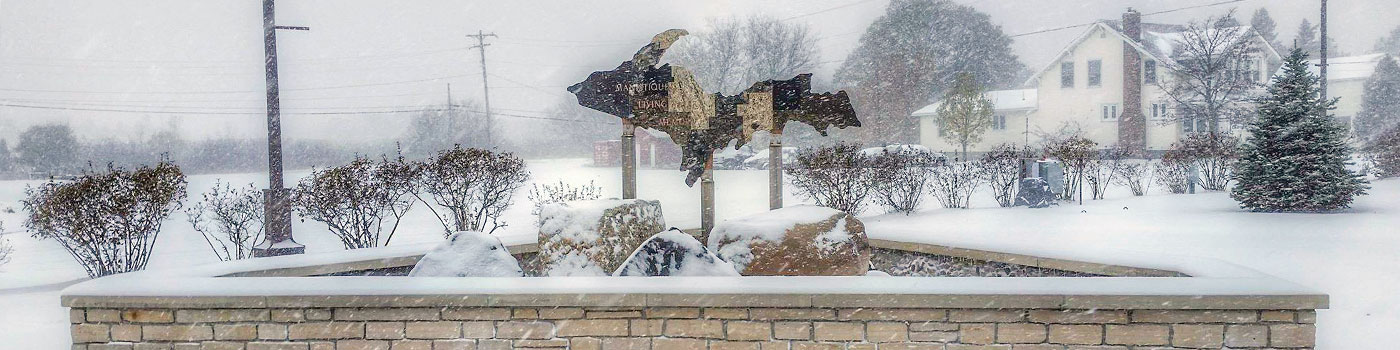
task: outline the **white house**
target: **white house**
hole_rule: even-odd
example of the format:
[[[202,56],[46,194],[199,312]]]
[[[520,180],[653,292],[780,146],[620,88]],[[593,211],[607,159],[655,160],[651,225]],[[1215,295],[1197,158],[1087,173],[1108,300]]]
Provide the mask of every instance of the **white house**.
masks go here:
[[[1361,105],[1364,98],[1365,84],[1374,73],[1382,60],[1388,54],[1382,53],[1369,54],[1355,56],[1328,58],[1327,94],[1329,98],[1339,98],[1336,107],[1332,112],[1335,117],[1350,126],[1354,126],[1353,121],[1361,109]],[[1319,74],[1318,68],[1319,60],[1311,60],[1310,65],[1313,74]]]
[[[1063,50],[1056,58],[1034,73],[1023,89],[992,91],[986,95],[995,105],[994,127],[984,133],[981,143],[969,146],[970,152],[984,152],[993,146],[1003,143],[1039,146],[1044,136],[1066,128],[1079,130],[1080,134],[1104,147],[1116,145],[1150,151],[1162,151],[1186,134],[1209,127],[1204,121],[1193,123],[1170,122],[1166,117],[1170,109],[1159,80],[1170,79],[1166,65],[1171,64],[1179,53],[1173,46],[1181,41],[1186,26],[1142,23],[1139,14],[1129,8],[1121,21],[1103,21],[1093,24]],[[1255,46],[1261,48],[1243,72],[1261,84],[1282,58],[1253,29],[1242,27],[1238,40],[1255,40]],[[961,147],[940,136],[935,103],[916,111],[913,116],[920,119],[921,143],[936,151],[952,151]]]

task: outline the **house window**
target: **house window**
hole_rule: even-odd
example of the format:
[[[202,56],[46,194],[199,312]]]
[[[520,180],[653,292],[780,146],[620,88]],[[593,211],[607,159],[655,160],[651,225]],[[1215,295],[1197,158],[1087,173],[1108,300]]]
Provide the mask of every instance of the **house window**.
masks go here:
[[[1102,60],[1089,60],[1088,63],[1088,87],[1097,87],[1101,86],[1101,76]]]
[[[1114,121],[1118,120],[1119,116],[1119,104],[1102,104],[1101,107],[1101,117],[1103,121]]]
[[[1208,120],[1204,118],[1197,118],[1195,119],[1182,119],[1181,124],[1183,133],[1202,132],[1208,132],[1210,128]]]
[[[1168,111],[1167,108],[1168,105],[1164,103],[1155,103],[1151,105],[1151,115],[1152,119],[1157,120],[1166,119]]]
[[[937,126],[938,132],[939,137],[947,137],[946,123],[940,118],[935,121],[935,122]]]
[[[1062,62],[1061,67],[1061,88],[1074,88],[1074,62]]]
[[[1006,115],[994,115],[993,118],[992,129],[997,130],[1004,130],[1007,128],[1006,121]]]
[[[1147,84],[1157,84],[1157,62],[1153,60],[1148,60],[1144,62],[1144,82]]]

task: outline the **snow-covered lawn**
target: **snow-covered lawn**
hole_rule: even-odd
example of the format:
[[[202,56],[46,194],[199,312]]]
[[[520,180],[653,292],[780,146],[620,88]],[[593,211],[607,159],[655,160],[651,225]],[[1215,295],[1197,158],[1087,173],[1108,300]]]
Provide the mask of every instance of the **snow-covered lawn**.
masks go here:
[[[1111,190],[1109,200],[1087,201],[1085,206],[1067,204],[1048,209],[998,208],[989,194],[977,193],[972,209],[954,210],[931,208],[912,216],[880,214],[876,207],[864,217],[871,237],[946,244],[954,246],[1108,262],[1131,260],[1131,251],[1212,257],[1249,267],[1331,294],[1332,309],[1319,312],[1319,349],[1375,349],[1397,341],[1391,330],[1400,329],[1400,273],[1400,196],[1400,181],[1380,181],[1349,211],[1333,214],[1265,214],[1241,212],[1223,192],[1192,195],[1156,194],[1133,199],[1122,189]],[[59,305],[58,290],[85,275],[68,254],[52,242],[38,241],[21,232],[23,215],[19,201],[27,181],[0,181],[0,214],[16,251],[14,260],[0,269],[0,344],[21,344],[30,349],[60,349],[68,347],[67,312]],[[684,172],[644,169],[640,171],[639,194],[644,199],[660,199],[668,226],[699,227],[699,190],[683,185]],[[721,221],[767,210],[767,171],[721,171],[716,172],[717,218]],[[149,267],[152,271],[217,261],[202,238],[189,227],[183,214],[175,214],[165,225]],[[531,160],[528,165],[537,183],[551,183],[559,180],[579,184],[595,181],[609,198],[620,195],[618,168],[587,168],[585,160]],[[510,226],[496,232],[507,243],[534,240],[535,227],[523,190],[505,217]],[[440,227],[426,210],[415,210],[395,237],[392,245],[442,240]],[[313,252],[340,251],[341,245],[318,221],[295,222],[295,236]],[[266,178],[260,174],[199,175],[190,178],[190,198],[198,198],[217,178],[236,184],[253,182],[262,187]],[[790,204],[801,203],[789,193],[785,201]],[[12,206],[17,213],[3,212]]]
[[[1319,311],[1317,349],[1369,349],[1392,348],[1398,340],[1394,330],[1400,329],[1400,227],[1400,180],[1374,182],[1368,196],[1361,197],[1348,211],[1328,214],[1277,214],[1242,212],[1226,192],[1189,195],[1156,195],[1087,201],[1084,206],[1066,204],[1046,209],[1011,208],[1007,209],[928,210],[913,216],[885,215],[864,219],[871,237],[914,242],[940,243],[958,247],[1112,263],[1133,260],[1135,252],[1197,256],[1215,258],[1252,268],[1330,294],[1331,309]]]

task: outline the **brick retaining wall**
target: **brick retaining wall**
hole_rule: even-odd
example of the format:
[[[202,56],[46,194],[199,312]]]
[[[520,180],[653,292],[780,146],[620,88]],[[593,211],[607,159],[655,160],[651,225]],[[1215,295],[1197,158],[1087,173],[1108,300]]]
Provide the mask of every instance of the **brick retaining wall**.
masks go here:
[[[1052,308],[842,307],[862,304],[869,296],[816,298],[807,306],[790,296],[673,296],[669,298],[620,296],[512,297],[520,306],[436,306],[427,306],[450,298],[386,297],[346,297],[186,298],[182,301],[165,298],[78,297],[64,300],[71,308],[72,334],[75,350],[208,350],[215,349],[278,350],[417,349],[423,350],[541,348],[602,349],[904,349],[1089,350],[1170,349],[1310,349],[1314,343],[1316,311],[1308,309],[1251,309],[1261,306],[1299,304],[1262,297],[1241,298],[1239,302],[1219,299],[1193,306],[1242,305],[1237,309],[1102,309]],[[996,297],[984,296],[984,300],[966,300],[956,303],[997,305]],[[592,304],[601,306],[537,306],[545,304]],[[718,305],[652,307],[641,304]],[[1164,302],[1182,308],[1194,307],[1176,300]],[[1151,305],[1151,300],[1131,300],[1134,304]]]

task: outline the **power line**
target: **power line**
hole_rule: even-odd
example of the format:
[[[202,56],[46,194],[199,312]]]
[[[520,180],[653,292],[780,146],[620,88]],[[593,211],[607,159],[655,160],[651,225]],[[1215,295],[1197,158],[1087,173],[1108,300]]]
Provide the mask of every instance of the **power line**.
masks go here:
[[[1143,14],[1143,17],[1192,9],[1241,2],[1245,0],[1227,0],[1208,4],[1198,5],[1179,8],[1160,11]],[[1100,22],[1097,21],[1095,22],[1078,24],[1042,30],[1011,35],[1009,37],[1013,38],[1018,37],[1044,33],[1094,25]]]
[[[1154,12],[1143,14],[1143,16],[1149,16],[1154,15],[1174,12],[1186,10],[1191,9],[1207,7],[1240,2],[1245,0],[1228,0],[1209,4],[1198,5],[1168,10]]]
[[[151,95],[195,95],[228,94],[265,93],[261,90],[227,90],[205,91],[189,91],[185,90],[175,91],[107,91],[73,90],[29,89],[0,88],[0,91],[23,92],[52,93],[97,94]],[[309,91],[378,86],[438,81],[445,79],[459,78],[471,76],[470,74],[462,74],[421,79],[385,82],[360,84],[281,89],[283,91]]]
[[[218,115],[260,115],[264,113],[260,111],[237,112],[233,111],[185,111],[121,109],[60,106],[47,106],[27,104],[7,103],[0,102],[0,107],[49,110],[83,111],[102,112],[151,114],[195,114]],[[353,115],[376,114],[388,114],[453,111],[453,109],[443,108],[417,108],[413,109],[407,109],[372,111],[323,111],[282,113],[288,115]],[[492,113],[492,115],[523,119],[574,122],[602,124],[613,124],[609,122],[592,121],[528,115],[511,113]],[[484,113],[484,111],[472,110],[472,113]]]
[[[874,1],[876,0],[862,0],[856,2],[850,3],[843,5],[814,12],[779,19],[779,21],[785,21],[798,18],[806,17],[819,14],[837,10],[840,9],[854,6]]]

